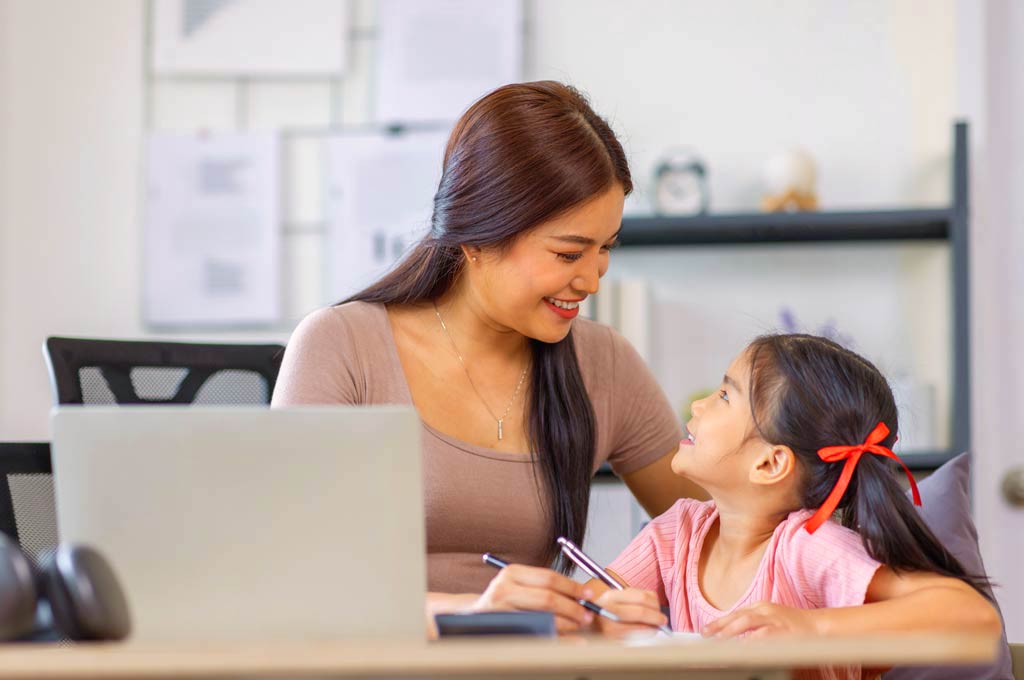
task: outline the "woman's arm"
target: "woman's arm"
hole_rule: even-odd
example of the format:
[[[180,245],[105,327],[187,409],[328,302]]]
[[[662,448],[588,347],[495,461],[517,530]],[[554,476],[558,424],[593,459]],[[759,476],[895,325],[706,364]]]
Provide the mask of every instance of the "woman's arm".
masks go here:
[[[622,479],[641,505],[651,517],[656,517],[664,512],[680,498],[708,499],[707,493],[700,487],[686,478],[676,475],[671,468],[671,461],[678,449],[673,449],[652,463],[631,473],[623,475]]]
[[[919,631],[924,632],[971,632],[999,636],[1002,625],[996,608],[969,585],[957,579],[924,572],[897,573],[889,567],[881,566],[869,585],[865,604],[859,606],[802,610],[769,603],[762,603],[734,612],[711,623],[702,632],[708,636],[731,637],[747,633],[756,637],[780,633],[795,633],[825,635]]]

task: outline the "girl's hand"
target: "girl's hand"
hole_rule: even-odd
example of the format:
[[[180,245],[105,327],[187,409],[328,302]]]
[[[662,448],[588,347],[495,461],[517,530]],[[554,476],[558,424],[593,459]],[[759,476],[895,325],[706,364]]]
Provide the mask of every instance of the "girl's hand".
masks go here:
[[[732,638],[743,635],[753,638],[784,634],[820,635],[815,610],[798,609],[766,602],[762,602],[728,614],[707,625],[701,633],[706,637]]]
[[[658,627],[668,623],[667,617],[662,613],[657,595],[651,591],[629,588],[623,590],[607,590],[594,602],[617,615],[622,620],[617,623],[602,616],[595,617],[596,626],[601,633],[613,637],[623,637],[629,634],[641,632],[653,635],[658,632]]]
[[[550,569],[513,564],[504,568],[492,579],[484,593],[471,604],[469,611],[479,612],[486,611],[530,610],[552,612],[555,616],[556,628],[560,634],[576,632],[592,623],[595,616],[576,601],[593,597],[593,592],[579,583]]]

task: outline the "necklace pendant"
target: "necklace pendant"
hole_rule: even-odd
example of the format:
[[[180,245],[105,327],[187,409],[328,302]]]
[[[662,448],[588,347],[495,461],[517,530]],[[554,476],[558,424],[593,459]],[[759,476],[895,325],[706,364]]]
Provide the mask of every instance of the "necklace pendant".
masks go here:
[[[498,427],[498,439],[499,441],[503,439],[503,420],[499,420],[497,421]]]

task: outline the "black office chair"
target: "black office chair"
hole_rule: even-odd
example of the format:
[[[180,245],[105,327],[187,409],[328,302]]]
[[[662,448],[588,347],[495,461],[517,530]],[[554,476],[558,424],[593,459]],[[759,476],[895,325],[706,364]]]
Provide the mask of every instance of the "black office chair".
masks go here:
[[[50,448],[49,444],[44,442],[0,443],[0,530],[19,544],[28,557],[38,564],[52,552],[58,543]]]
[[[52,390],[57,404],[117,405],[216,404],[269,404],[285,347],[275,344],[254,345],[208,344],[154,341],[128,341],[51,337],[46,340],[44,349],[50,373]]]
[[[54,399],[57,404],[103,405],[224,404],[270,404],[284,347],[275,344],[253,345],[206,344],[150,341],[122,341],[51,337],[46,340],[44,352],[49,368]],[[19,542],[33,559],[40,559],[57,546],[57,532],[50,448],[48,443],[0,444],[0,472],[5,474],[0,491],[0,529]]]

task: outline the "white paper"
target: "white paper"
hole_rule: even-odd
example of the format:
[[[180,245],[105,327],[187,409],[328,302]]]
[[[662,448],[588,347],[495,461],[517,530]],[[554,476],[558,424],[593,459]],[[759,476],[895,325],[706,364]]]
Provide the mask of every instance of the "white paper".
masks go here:
[[[440,179],[447,132],[373,133],[334,136],[328,142],[328,199],[327,214],[329,222],[327,292],[328,301],[336,302],[362,289],[385,274],[417,240],[428,232],[435,194]]]
[[[179,0],[154,0],[152,12],[152,65],[155,73],[225,74],[229,75],[338,74],[344,71],[350,9],[346,0]]]
[[[279,144],[277,136],[271,133],[251,134],[190,135],[154,134],[148,139],[146,159],[144,307],[144,320],[153,325],[243,325],[273,323],[280,318]]]
[[[675,631],[670,635],[659,631],[652,634],[650,633],[639,632],[628,636],[624,639],[624,645],[638,647],[649,646],[657,646],[677,644],[690,644],[702,641],[705,639],[701,634],[693,632],[685,632]]]
[[[501,85],[518,81],[522,78],[523,30],[522,0],[432,0],[380,0],[378,7],[379,44],[375,115],[378,121],[388,123],[435,121],[453,121],[478,98]]]

